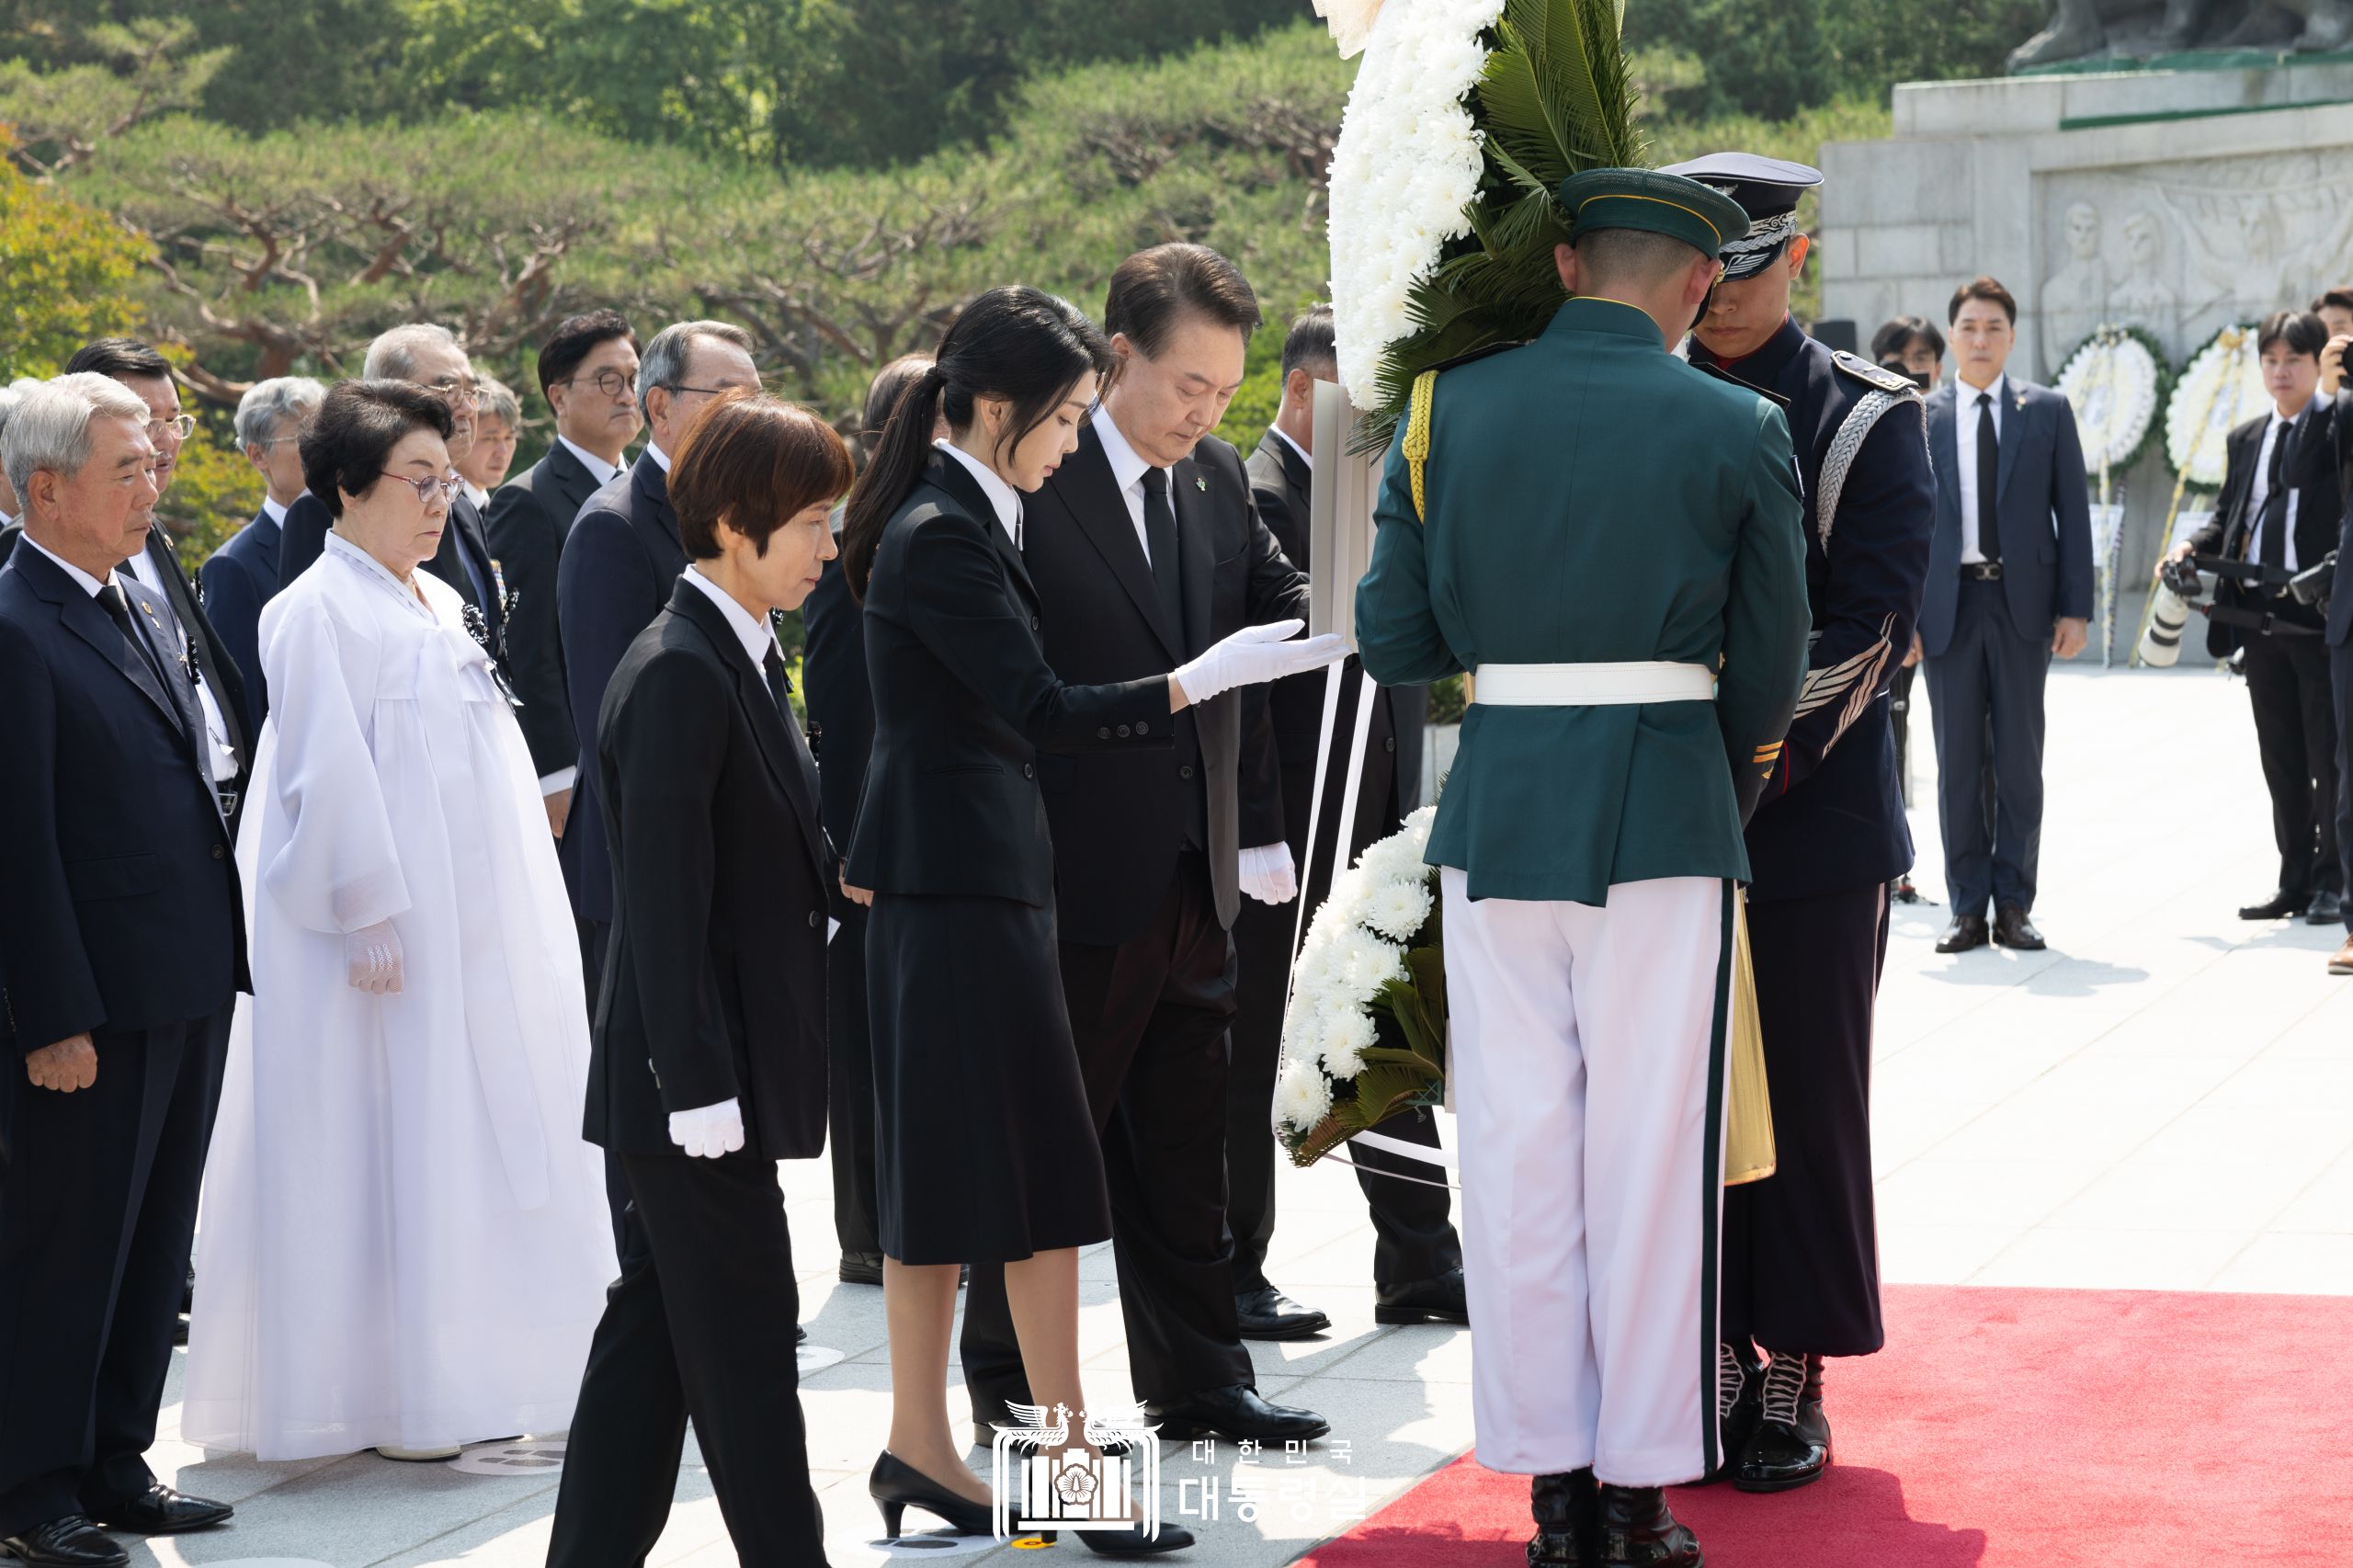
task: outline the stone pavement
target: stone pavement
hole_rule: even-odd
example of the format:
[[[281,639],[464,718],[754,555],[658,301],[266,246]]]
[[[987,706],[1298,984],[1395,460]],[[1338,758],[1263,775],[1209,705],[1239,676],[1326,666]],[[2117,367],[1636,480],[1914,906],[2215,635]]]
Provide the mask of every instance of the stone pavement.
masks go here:
[[[1897,907],[1883,994],[1875,1095],[1883,1264],[1890,1281],[2353,1293],[2353,982],[2324,973],[2339,932],[2297,925],[2241,926],[2233,910],[2272,886],[2268,822],[2244,691],[2204,667],[2161,674],[2067,668],[2052,678],[2041,899],[2036,914],[2052,951],[1935,956],[1942,906]],[[1271,1277],[1335,1320],[1323,1339],[1251,1348],[1265,1393],[1326,1413],[1335,1436],[1295,1465],[1263,1455],[1257,1518],[1200,1521],[1203,1480],[1232,1485],[1238,1458],[1231,1444],[1206,1457],[1172,1445],[1164,1461],[1163,1516],[1192,1524],[1204,1543],[1174,1562],[1245,1568],[1283,1564],[1469,1447],[1468,1333],[1438,1327],[1380,1328],[1371,1324],[1370,1231],[1351,1174],[1329,1165],[1284,1174]],[[240,1506],[232,1528],[131,1545],[134,1564],[302,1563],[369,1568],[461,1562],[517,1568],[543,1561],[556,1481],[551,1459],[534,1451],[474,1450],[464,1462],[486,1474],[374,1459],[268,1465],[178,1444],[173,1406],[153,1460],[169,1482]],[[835,1568],[915,1558],[1013,1561],[1019,1545],[933,1540],[886,1552],[862,1482],[887,1428],[887,1362],[880,1290],[835,1284],[826,1165],[818,1160],[785,1170],[813,1346],[841,1358],[806,1377],[803,1392]],[[734,1562],[707,1478],[690,1448],[655,1564],[721,1568]],[[1086,1256],[1083,1325],[1090,1392],[1108,1403],[1129,1394],[1109,1248]],[[1921,887],[1940,900],[1926,703],[1916,720]],[[1066,1540],[1056,1560],[1092,1558]]]

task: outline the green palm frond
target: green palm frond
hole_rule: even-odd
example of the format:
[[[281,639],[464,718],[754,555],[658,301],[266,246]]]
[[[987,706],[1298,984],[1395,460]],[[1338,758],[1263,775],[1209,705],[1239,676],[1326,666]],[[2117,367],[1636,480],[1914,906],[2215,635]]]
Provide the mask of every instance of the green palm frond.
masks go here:
[[[1541,333],[1563,298],[1552,253],[1567,233],[1552,192],[1566,176],[1590,167],[1642,165],[1647,158],[1634,113],[1637,97],[1620,39],[1621,0],[1507,0],[1490,37],[1492,51],[1468,104],[1485,138],[1481,187],[1465,213],[1472,233],[1449,245],[1433,272],[1415,285],[1407,303],[1414,329],[1385,352],[1378,379],[1376,403],[1358,426],[1354,445],[1360,452],[1385,447],[1422,369],[1496,343],[1524,341]]]

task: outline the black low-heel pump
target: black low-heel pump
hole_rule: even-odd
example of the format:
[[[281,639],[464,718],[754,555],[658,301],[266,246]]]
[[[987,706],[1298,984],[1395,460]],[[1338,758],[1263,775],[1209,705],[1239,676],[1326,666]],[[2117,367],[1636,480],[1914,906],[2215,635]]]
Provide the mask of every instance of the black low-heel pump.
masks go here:
[[[885,1450],[878,1458],[869,1476],[869,1493],[881,1512],[887,1539],[898,1540],[904,1509],[912,1506],[936,1516],[961,1535],[994,1535],[993,1511],[989,1505],[972,1502],[925,1475]]]

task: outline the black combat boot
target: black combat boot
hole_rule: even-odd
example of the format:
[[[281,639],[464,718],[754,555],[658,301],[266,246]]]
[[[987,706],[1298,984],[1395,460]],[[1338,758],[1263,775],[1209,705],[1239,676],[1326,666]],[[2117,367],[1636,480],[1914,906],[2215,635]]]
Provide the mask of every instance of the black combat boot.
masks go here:
[[[1710,1485],[1731,1476],[1758,1424],[1761,1411],[1763,1360],[1753,1346],[1745,1340],[1737,1343],[1720,1342],[1717,1378],[1717,1414],[1720,1439],[1718,1465],[1699,1483]]]
[[[1832,1460],[1832,1442],[1822,1398],[1822,1356],[1775,1352],[1763,1375],[1762,1405],[1757,1427],[1743,1450],[1733,1479],[1742,1492],[1770,1493],[1790,1490],[1818,1480]]]
[[[1703,1568],[1704,1558],[1693,1533],[1676,1520],[1668,1509],[1661,1488],[1604,1485],[1600,1488],[1600,1550],[1592,1561],[1603,1568]]]
[[[1599,1487],[1590,1468],[1567,1472],[1536,1475],[1531,1483],[1531,1508],[1538,1532],[1527,1546],[1527,1568],[1592,1568],[1598,1563]]]

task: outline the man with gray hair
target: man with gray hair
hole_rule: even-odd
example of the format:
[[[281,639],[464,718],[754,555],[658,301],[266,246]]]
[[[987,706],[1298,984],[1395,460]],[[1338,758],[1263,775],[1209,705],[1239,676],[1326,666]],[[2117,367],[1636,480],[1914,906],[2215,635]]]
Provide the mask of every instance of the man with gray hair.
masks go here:
[[[464,457],[473,439],[480,386],[464,348],[447,327],[420,322],[389,328],[371,342],[363,361],[362,379],[404,381],[438,396],[449,408],[455,426],[447,444],[453,461]],[[452,501],[438,552],[425,566],[456,589],[466,605],[468,624],[503,674],[505,667],[506,597],[481,513],[462,494]],[[332,521],[324,503],[312,496],[291,506],[283,523],[279,553],[279,585],[283,588],[321,555]]]
[[[12,411],[26,391],[41,383],[26,378],[0,389],[0,439],[5,439],[6,427]],[[20,509],[16,494],[4,471],[0,469],[0,530],[13,530]],[[0,547],[0,561],[6,561],[6,550]]]
[[[24,529],[0,584],[0,824],[1,1009],[23,1068],[0,1074],[0,1124],[11,1131],[0,1219],[0,1551],[29,1568],[121,1568],[129,1555],[105,1530],[163,1534],[218,1524],[233,1510],[163,1485],[142,1457],[155,1441],[233,995],[249,988],[238,877],[209,759],[206,722],[165,597],[119,568],[145,547],[157,491],[149,402],[104,374],[65,375],[22,395],[0,439],[0,458],[24,509]]]
[[[299,442],[324,396],[324,386],[311,378],[283,377],[258,381],[243,395],[235,417],[236,435],[244,456],[265,481],[266,493],[257,514],[202,565],[199,574],[207,609],[222,645],[243,676],[246,733],[257,736],[268,710],[267,693],[258,653],[258,620],[263,608],[278,589],[281,534],[290,508],[306,494]]]

